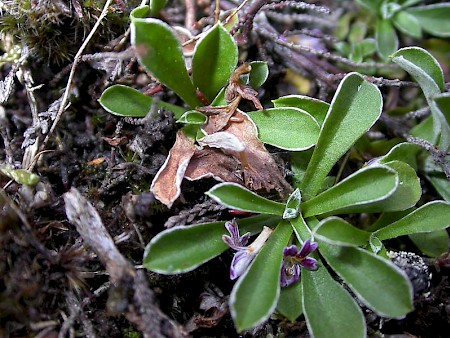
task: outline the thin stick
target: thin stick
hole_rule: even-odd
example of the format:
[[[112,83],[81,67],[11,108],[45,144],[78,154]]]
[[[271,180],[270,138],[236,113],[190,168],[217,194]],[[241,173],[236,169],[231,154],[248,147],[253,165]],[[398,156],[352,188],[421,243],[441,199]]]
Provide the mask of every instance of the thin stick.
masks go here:
[[[43,143],[41,144],[40,151],[44,150],[49,140],[61,118],[66,109],[68,99],[71,85],[74,77],[75,71],[78,65],[81,60],[81,56],[90,41],[95,33],[104,17],[107,15],[108,9],[111,4],[113,0],[107,0],[101,13],[93,28],[79,49],[76,55],[75,55],[73,64],[70,71],[69,76],[67,83],[57,115],[49,131],[44,139]],[[37,162],[37,159],[30,164],[29,170],[33,170],[33,169]]]
[[[224,21],[224,24],[227,24],[242,8],[250,1],[248,0],[244,0]]]
[[[219,21],[220,13],[220,0],[215,0],[215,4],[214,17],[214,23],[217,23]]]

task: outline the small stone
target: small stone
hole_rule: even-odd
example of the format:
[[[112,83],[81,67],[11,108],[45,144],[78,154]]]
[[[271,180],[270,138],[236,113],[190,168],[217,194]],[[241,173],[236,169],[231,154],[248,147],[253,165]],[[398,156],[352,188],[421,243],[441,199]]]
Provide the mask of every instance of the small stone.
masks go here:
[[[429,289],[430,287],[431,274],[429,271],[428,267],[422,258],[416,254],[411,252],[400,251],[396,252],[390,251],[388,254],[394,264],[395,264],[405,272],[413,285],[415,299],[418,295],[425,294]]]

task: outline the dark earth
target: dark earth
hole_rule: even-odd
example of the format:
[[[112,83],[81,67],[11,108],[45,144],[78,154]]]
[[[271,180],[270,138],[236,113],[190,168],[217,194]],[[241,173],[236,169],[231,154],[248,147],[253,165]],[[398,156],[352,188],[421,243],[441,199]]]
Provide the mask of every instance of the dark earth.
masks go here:
[[[128,14],[140,1],[112,1],[107,15],[83,52],[83,57],[74,64],[74,57],[99,17],[105,1],[22,1],[32,8],[27,12],[17,10],[19,1],[0,1],[1,11],[2,48],[6,52],[12,43],[22,47],[21,61],[1,63],[0,150],[0,165],[21,169],[26,162],[40,178],[35,187],[19,184],[0,173],[0,337],[305,337],[309,336],[303,316],[293,323],[275,314],[265,323],[251,331],[237,335],[228,310],[227,299],[233,285],[229,278],[229,265],[233,254],[227,252],[192,272],[183,275],[165,276],[146,271],[141,266],[145,244],[167,227],[217,220],[230,220],[233,215],[203,195],[216,181],[183,182],[181,196],[170,210],[158,203],[149,191],[150,183],[174,143],[177,127],[170,111],[157,111],[142,119],[118,118],[104,111],[97,101],[103,90],[112,84],[125,84],[173,104],[183,104],[171,91],[161,86],[139,66],[130,47],[128,31]],[[331,10],[326,16],[321,9],[305,10],[287,7],[277,11],[262,7],[267,1],[254,1],[243,8],[242,34],[239,41],[241,61],[262,60],[268,62],[270,73],[268,81],[259,91],[259,99],[265,105],[278,96],[298,93],[299,87],[292,79],[294,73],[307,86],[305,94],[329,101],[343,76],[358,66],[334,53],[331,47],[332,33],[339,17],[356,10],[354,2],[308,1]],[[448,337],[450,330],[450,256],[448,252],[437,259],[399,253],[398,264],[407,271],[415,286],[415,310],[402,320],[383,320],[367,310],[368,335],[374,337]],[[170,1],[162,13],[162,19],[173,25],[187,27],[194,36],[213,22],[215,3],[208,0]],[[69,221],[63,193],[77,194],[71,187],[80,193],[81,214],[89,214],[89,226],[95,223],[95,216],[83,203],[89,200],[118,249],[114,254],[102,251],[100,243],[108,236]],[[417,85],[408,81],[386,81],[379,77],[369,77],[383,92],[386,110],[404,105],[418,94]],[[314,48],[330,51],[331,56],[289,49],[275,42],[267,32],[299,32],[316,38]],[[372,132],[387,138],[402,135],[405,124],[385,115]],[[391,250],[420,253],[409,241],[404,239],[389,243]],[[292,179],[285,153],[270,148],[288,178]],[[422,180],[423,200],[439,199],[438,195],[426,181]],[[350,161],[343,174],[363,164],[366,159]],[[415,41],[405,38],[401,44],[430,45],[430,40]],[[220,0],[222,10],[234,9],[235,1]],[[259,10],[267,12],[265,21],[252,22]],[[62,103],[61,117],[54,130],[49,132]],[[76,67],[71,84],[67,82],[72,65]],[[387,68],[374,75],[389,77]],[[67,86],[69,95],[65,103],[62,95]],[[441,63],[448,81],[449,67]],[[23,160],[30,152],[35,162]]]

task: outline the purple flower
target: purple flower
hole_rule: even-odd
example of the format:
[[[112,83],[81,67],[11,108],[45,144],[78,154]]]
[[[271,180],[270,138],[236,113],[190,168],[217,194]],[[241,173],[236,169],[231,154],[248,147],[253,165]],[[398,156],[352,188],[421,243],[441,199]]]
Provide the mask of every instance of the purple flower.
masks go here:
[[[317,260],[313,258],[307,256],[317,249],[318,245],[316,242],[312,242],[308,238],[303,244],[299,251],[296,245],[292,245],[283,249],[283,263],[281,269],[281,279],[280,281],[281,287],[286,287],[291,285],[299,279],[300,275],[300,271],[301,267],[310,270],[317,270]]]
[[[245,247],[247,244],[250,237],[250,233],[249,232],[245,234],[242,236],[240,236],[238,225],[235,218],[230,222],[226,222],[225,225],[226,229],[227,229],[231,236],[225,235],[222,236],[223,241],[231,248],[235,250],[239,250]]]
[[[231,236],[225,235],[222,236],[223,241],[231,248],[237,251],[234,256],[230,268],[230,279],[233,280],[237,278],[243,274],[270,235],[272,231],[269,227],[264,227],[263,230],[251,245],[246,246],[251,233],[247,233],[240,237],[238,226],[235,218],[233,221],[225,223],[225,227],[229,232]]]

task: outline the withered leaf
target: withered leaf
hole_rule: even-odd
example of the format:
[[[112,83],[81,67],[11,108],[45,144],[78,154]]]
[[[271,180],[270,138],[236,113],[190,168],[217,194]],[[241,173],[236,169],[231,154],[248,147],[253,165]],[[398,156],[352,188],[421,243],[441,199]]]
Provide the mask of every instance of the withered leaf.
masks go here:
[[[169,153],[168,157],[163,165],[155,176],[150,189],[156,198],[168,207],[170,208],[175,200],[178,198],[181,192],[180,186],[186,170],[191,159],[195,152],[196,148],[193,140],[186,136],[182,130],[178,130],[176,137],[176,141]]]

